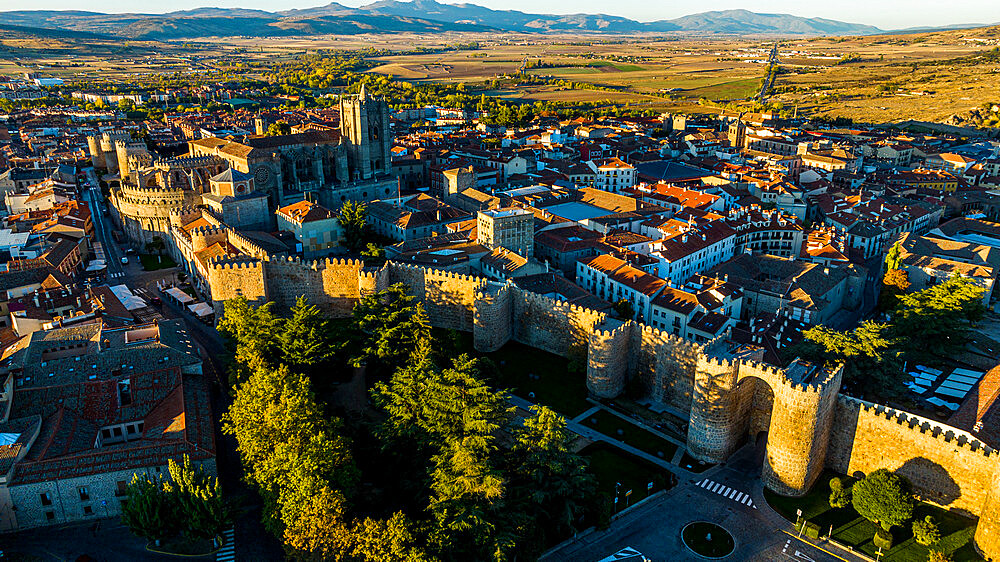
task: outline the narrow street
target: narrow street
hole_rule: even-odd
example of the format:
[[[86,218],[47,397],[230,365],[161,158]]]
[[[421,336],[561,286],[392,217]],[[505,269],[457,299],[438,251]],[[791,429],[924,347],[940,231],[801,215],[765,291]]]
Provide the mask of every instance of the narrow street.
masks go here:
[[[115,242],[112,234],[113,226],[110,218],[104,215],[102,196],[98,179],[95,171],[92,167],[84,169],[91,187],[82,189],[84,198],[90,209],[95,232],[94,249],[99,258],[105,260],[107,267],[107,272],[109,284],[113,284],[114,279],[124,277],[126,271],[120,259],[126,255]]]

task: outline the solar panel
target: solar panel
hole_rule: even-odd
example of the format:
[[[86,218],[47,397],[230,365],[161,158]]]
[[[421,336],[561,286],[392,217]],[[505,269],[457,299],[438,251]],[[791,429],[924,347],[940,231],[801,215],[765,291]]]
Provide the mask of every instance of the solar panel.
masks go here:
[[[940,387],[935,390],[935,394],[957,398],[964,398],[969,391],[962,391],[945,387]]]

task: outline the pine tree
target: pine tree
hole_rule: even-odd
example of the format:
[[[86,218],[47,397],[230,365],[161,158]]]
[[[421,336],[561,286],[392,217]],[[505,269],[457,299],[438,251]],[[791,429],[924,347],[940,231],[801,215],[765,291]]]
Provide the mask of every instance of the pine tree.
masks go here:
[[[878,469],[853,485],[852,490],[852,503],[858,514],[867,519],[880,525],[886,532],[893,526],[901,525],[912,519],[914,503],[909,484],[904,478],[885,469]]]
[[[354,364],[367,364],[370,372],[375,371],[375,378],[393,373],[397,369],[404,365],[417,349],[420,342],[430,339],[430,324],[421,304],[416,302],[414,297],[408,294],[405,284],[395,284],[386,290],[363,296],[354,308],[354,325],[360,337],[359,352],[354,358]]]

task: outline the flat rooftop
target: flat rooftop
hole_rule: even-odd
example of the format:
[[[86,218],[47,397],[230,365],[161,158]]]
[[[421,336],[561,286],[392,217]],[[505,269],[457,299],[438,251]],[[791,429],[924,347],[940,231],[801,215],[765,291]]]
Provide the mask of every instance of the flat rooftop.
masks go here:
[[[563,218],[577,222],[590,219],[606,216],[614,213],[606,209],[585,203],[579,202],[568,202],[544,207],[543,210]]]
[[[532,213],[524,209],[516,208],[507,208],[503,209],[480,211],[483,215],[489,216],[495,218],[516,216],[523,215],[531,215]]]

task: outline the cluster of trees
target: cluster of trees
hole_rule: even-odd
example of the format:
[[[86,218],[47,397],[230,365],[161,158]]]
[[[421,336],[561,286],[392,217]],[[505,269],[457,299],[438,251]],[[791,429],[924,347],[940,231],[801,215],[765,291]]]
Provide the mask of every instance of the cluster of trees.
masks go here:
[[[832,508],[841,509],[852,507],[860,516],[879,525],[872,542],[885,551],[893,546],[892,528],[903,527],[912,520],[916,503],[913,496],[911,485],[907,479],[886,469],[877,469],[852,485],[837,477],[832,478],[829,483],[830,490],[829,503]],[[916,542],[925,546],[932,547],[930,560],[944,562],[948,560],[947,556],[939,550],[933,548],[940,540],[942,536],[937,521],[929,515],[913,522],[910,528]]]
[[[394,560],[500,560],[530,557],[597,517],[601,500],[583,459],[569,450],[570,437],[565,420],[548,408],[536,407],[522,423],[516,423],[506,393],[488,385],[495,368],[491,363],[435,347],[426,313],[401,284],[361,298],[348,321],[331,321],[301,298],[287,318],[273,314],[270,304],[255,308],[242,299],[228,301],[219,329],[231,342],[236,356],[230,371],[236,398],[223,419],[223,431],[235,436],[248,479],[264,497],[266,527],[282,538],[289,554],[299,559]],[[331,373],[349,371],[358,366],[370,382],[371,406],[360,415],[332,415],[336,408],[322,399],[330,385]]]
[[[153,481],[146,475],[135,474],[127,490],[127,500],[123,508],[122,519],[133,533],[153,541],[158,545],[163,541],[182,533],[190,539],[215,539],[231,525],[237,513],[236,505],[221,495],[217,478],[209,476],[201,466],[194,467],[186,454],[181,465],[172,459],[168,461],[169,481],[161,477]]]
[[[926,360],[950,355],[960,351],[967,341],[971,327],[986,314],[982,299],[984,289],[969,279],[956,276],[920,291],[907,293],[909,282],[899,263],[899,248],[891,248],[887,256],[887,272],[884,277],[879,306],[888,313],[889,322],[866,321],[853,330],[841,331],[818,325],[804,332],[805,340],[789,349],[790,353],[811,360],[829,364],[844,364],[844,388],[860,393],[884,397],[896,396],[903,392],[906,379],[902,369],[904,360]]]
[[[341,52],[327,52],[315,54],[301,55],[292,61],[276,64],[268,65],[267,82],[307,86],[314,89],[327,89],[333,87],[342,87],[348,85],[350,81],[365,71],[378,65],[378,63],[368,60],[365,52],[345,51]]]

